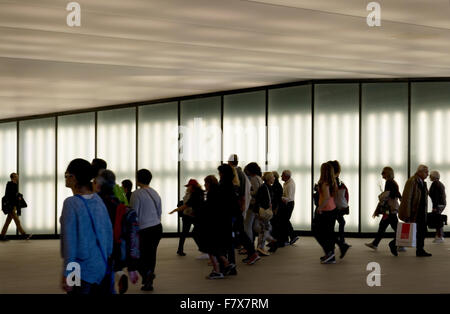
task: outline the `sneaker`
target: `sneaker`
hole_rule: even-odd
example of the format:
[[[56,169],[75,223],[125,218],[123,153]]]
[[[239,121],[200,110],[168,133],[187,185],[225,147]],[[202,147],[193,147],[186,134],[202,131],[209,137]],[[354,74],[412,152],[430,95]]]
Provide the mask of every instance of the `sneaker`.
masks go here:
[[[321,263],[323,263],[324,264],[333,259],[335,260],[335,253],[333,252],[328,253],[326,256],[325,255],[322,259],[321,257]]]
[[[128,278],[124,273],[120,278],[118,283],[119,293],[119,294],[123,294],[127,292],[128,288]]]
[[[22,238],[22,239],[26,240],[30,240],[33,235],[34,234],[25,234],[21,236]]]
[[[231,269],[227,275],[228,276],[233,276],[237,275],[237,268],[235,267],[232,269]]]
[[[299,240],[300,237],[299,236],[295,236],[289,243],[289,245],[293,245],[297,240]]]
[[[398,256],[398,250],[396,244],[395,246],[395,241],[391,241],[390,243],[389,241],[389,247],[391,252],[394,256]]]
[[[204,254],[199,255],[196,259],[200,260],[209,259],[209,255],[204,253]]]
[[[236,272],[236,265],[232,263],[231,263],[226,267],[224,268],[223,275],[226,276],[230,275],[230,272],[231,274],[232,270],[235,270]],[[234,273],[237,274],[237,272]]]
[[[419,250],[421,251],[416,251],[416,256],[419,257],[430,257],[433,255],[429,253],[424,250]]]
[[[248,265],[252,265],[261,258],[257,253],[255,253],[248,259],[247,263]]]
[[[207,279],[213,280],[216,279],[223,279],[224,277],[224,275],[222,273],[213,271],[213,272],[210,273],[207,277]]]
[[[285,241],[284,246],[289,246],[290,244],[290,242],[286,242]]]
[[[366,246],[374,250],[377,250],[377,246],[376,246],[372,243],[365,243]]]
[[[406,250],[407,252],[406,247],[400,246],[398,248],[397,246],[397,251],[400,252],[406,252]]]
[[[177,255],[182,256],[186,256],[186,253],[178,251],[177,250]]]
[[[343,259],[347,252],[350,247],[351,246],[345,243],[343,243],[340,248],[341,255],[340,253],[340,259]]]
[[[257,250],[260,254],[262,256],[270,256],[270,253],[265,250],[261,248],[258,248]]]
[[[325,260],[327,261],[322,262],[322,264],[336,264],[336,260],[334,254],[333,257],[329,259]]]
[[[432,243],[438,243],[436,244],[444,243],[444,239],[442,238],[435,238]]]

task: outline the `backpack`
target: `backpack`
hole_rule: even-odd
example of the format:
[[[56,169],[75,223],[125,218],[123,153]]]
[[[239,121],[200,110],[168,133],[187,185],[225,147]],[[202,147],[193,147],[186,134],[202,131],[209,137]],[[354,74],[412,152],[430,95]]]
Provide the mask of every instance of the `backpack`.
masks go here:
[[[348,215],[349,214],[348,195],[348,189],[344,183],[343,182],[339,182],[338,189],[335,199],[336,208],[339,210],[343,210],[344,214]]]
[[[137,259],[140,257],[139,246],[139,239],[138,235],[139,227],[137,215],[134,209],[131,208],[122,203],[119,203],[116,209],[116,212],[113,229],[113,240],[114,246],[118,247],[120,253],[116,257],[121,264],[125,267],[126,262],[128,258]]]

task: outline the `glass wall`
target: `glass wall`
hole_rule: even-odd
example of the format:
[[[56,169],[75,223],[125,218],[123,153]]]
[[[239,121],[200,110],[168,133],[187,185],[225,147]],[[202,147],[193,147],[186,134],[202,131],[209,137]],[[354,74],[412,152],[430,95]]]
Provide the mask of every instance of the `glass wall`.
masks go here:
[[[59,220],[62,210],[63,202],[67,197],[72,196],[72,192],[69,188],[65,187],[65,179],[64,177],[67,167],[72,160],[76,158],[83,158],[90,162],[95,156],[95,113],[82,113],[84,114],[67,115],[58,117],[57,140],[57,203],[58,233],[60,227]]]
[[[341,165],[341,172],[340,179],[347,185],[349,192],[349,197],[350,215],[345,216],[346,222],[346,231],[354,232],[358,231],[359,217],[358,181],[359,167],[359,88],[358,84],[317,84],[315,88],[314,129],[314,182],[318,182],[320,175],[320,168],[321,164],[330,160],[338,160]]]
[[[29,207],[22,210],[22,225],[27,233],[42,234],[54,234],[56,225],[55,222],[55,174],[56,170],[55,159],[55,118],[47,118],[43,119],[20,121],[19,126],[19,189],[22,193]]]
[[[17,125],[16,121],[11,123],[6,123],[0,124],[0,192],[2,197],[5,191],[7,182],[10,181],[10,174],[17,171]],[[16,229],[13,221],[8,230],[8,234],[16,234]],[[6,216],[0,213],[0,231],[6,219]]]
[[[177,215],[170,215],[167,213],[176,208],[178,196],[177,194],[178,174],[178,106],[177,102],[163,104],[143,106],[139,108],[138,135],[138,165],[139,169],[144,168],[149,169],[152,173],[153,177],[151,186],[157,190],[162,200],[162,221],[164,232],[177,232]]]
[[[180,199],[183,197],[185,190],[184,186],[190,178],[195,178],[203,187],[204,179],[207,175],[214,174],[218,178],[217,168],[220,164],[221,158],[221,97],[211,97],[185,101],[181,102],[180,143]]]
[[[381,178],[382,167],[389,166],[394,169],[395,179],[402,191],[407,178],[408,150],[408,83],[371,83],[362,85],[362,106],[361,177],[361,232],[376,232],[378,228],[379,218],[373,220],[372,215],[378,203],[378,196],[384,188],[385,181]]]
[[[115,173],[116,177],[116,182],[120,185],[121,180],[128,179],[135,181],[136,173],[136,108],[125,108],[98,112],[97,157],[103,159],[107,162],[107,167]]]
[[[447,195],[449,195],[448,190],[450,186],[450,82],[411,83],[411,176],[415,173],[418,165],[423,164],[427,165],[430,170],[436,170],[440,172],[440,181],[447,187]],[[432,206],[431,199],[429,199],[429,209],[431,212]],[[427,182],[428,187],[432,186],[428,177]]]
[[[294,228],[304,230],[310,230],[311,226],[311,151],[312,129],[311,102],[311,85],[301,86],[269,90],[269,97],[268,126],[269,135],[268,148],[268,170],[277,170],[280,176],[280,182],[282,185],[281,174],[283,170],[288,169],[292,171],[292,177],[296,184],[295,205],[291,220]]]
[[[226,162],[231,154],[237,154],[239,158],[239,164],[243,169],[248,162],[257,162],[263,171],[265,171],[266,155],[266,116],[265,91],[254,92],[230,95],[224,96],[223,140],[224,141],[223,154],[223,160]]]

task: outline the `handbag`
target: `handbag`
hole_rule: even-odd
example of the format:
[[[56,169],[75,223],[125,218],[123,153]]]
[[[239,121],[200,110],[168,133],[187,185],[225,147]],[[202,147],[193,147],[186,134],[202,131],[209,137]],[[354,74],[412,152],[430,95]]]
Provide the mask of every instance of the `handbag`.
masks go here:
[[[273,216],[273,212],[271,208],[272,207],[270,207],[266,209],[262,207],[259,207],[259,217],[264,220],[266,221],[270,220]],[[267,185],[266,186],[267,191],[269,198],[269,202],[271,205],[271,199],[269,191]]]
[[[94,219],[91,212],[86,200],[80,195],[76,194],[75,196],[82,200],[86,208],[89,215],[94,233],[96,237],[96,243],[101,253],[104,262],[106,266],[106,272],[104,277],[100,285],[101,289],[101,293],[108,294],[115,294],[114,285],[114,274],[112,270],[112,262],[106,257],[101,245],[100,241],[99,241],[94,222]]]
[[[447,221],[447,217],[446,215],[442,215],[437,212],[429,212],[431,213],[427,213],[427,224],[428,228],[433,229],[438,229],[442,228]]]
[[[416,223],[408,223],[398,222],[396,236],[396,246],[412,247],[416,247],[416,238],[417,228]]]
[[[11,212],[11,208],[12,209],[7,197],[5,196],[3,196],[1,202],[2,200],[2,210],[5,215],[7,215]]]

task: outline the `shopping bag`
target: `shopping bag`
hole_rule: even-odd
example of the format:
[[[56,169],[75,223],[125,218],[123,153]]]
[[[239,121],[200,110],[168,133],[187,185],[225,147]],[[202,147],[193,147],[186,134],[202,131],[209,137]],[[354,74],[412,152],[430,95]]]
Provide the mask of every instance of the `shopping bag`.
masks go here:
[[[396,237],[396,246],[411,247],[416,247],[416,238],[417,228],[416,223],[410,223],[398,222]]]

